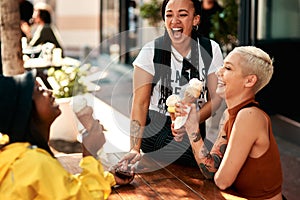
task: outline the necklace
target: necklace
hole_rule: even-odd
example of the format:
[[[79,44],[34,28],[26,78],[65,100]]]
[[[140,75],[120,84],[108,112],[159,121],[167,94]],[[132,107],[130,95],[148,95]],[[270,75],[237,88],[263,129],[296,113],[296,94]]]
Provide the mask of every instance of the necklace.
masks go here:
[[[177,61],[181,63],[183,62],[184,57],[182,56],[179,57],[175,55],[180,53],[178,52],[174,49],[172,48],[171,52],[175,59]],[[191,51],[189,51],[189,52],[185,58],[188,60],[192,59],[191,58]],[[177,52],[174,52],[175,51]]]
[[[171,52],[176,61],[182,63],[183,61],[183,59],[178,58],[172,50]]]

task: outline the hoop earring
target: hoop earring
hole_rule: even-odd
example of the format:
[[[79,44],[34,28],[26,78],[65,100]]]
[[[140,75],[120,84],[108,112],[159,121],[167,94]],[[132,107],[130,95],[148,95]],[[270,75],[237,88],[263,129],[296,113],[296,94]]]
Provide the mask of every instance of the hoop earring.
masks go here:
[[[198,25],[194,26],[193,25],[193,29],[196,31],[198,31]]]

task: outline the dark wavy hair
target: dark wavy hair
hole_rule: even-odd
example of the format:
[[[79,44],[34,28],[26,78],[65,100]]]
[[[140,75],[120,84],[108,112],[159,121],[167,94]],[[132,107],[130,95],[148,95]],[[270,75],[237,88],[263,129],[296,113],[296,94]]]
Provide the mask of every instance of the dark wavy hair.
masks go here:
[[[195,11],[195,15],[201,15],[201,2],[198,0],[189,0],[193,2],[194,7]],[[170,0],[164,0],[161,7],[161,11],[162,19],[165,20],[165,12],[166,6]]]
[[[51,16],[49,11],[45,10],[39,10],[39,17],[47,24],[51,24]]]

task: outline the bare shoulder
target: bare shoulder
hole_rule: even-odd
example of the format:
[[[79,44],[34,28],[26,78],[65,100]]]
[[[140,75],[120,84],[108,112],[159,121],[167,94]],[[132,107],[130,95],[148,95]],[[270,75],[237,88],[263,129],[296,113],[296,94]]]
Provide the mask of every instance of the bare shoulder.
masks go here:
[[[266,119],[266,115],[265,115],[264,111],[263,111],[260,109],[254,106],[253,107],[249,107],[241,109],[238,113],[237,118],[245,120],[244,119],[252,120],[250,119],[258,120],[262,120]]]
[[[264,111],[256,107],[246,107],[248,108],[244,108],[239,111],[236,118],[236,122],[240,123],[247,126],[250,126],[258,128],[261,126],[265,126],[268,122],[266,115]]]

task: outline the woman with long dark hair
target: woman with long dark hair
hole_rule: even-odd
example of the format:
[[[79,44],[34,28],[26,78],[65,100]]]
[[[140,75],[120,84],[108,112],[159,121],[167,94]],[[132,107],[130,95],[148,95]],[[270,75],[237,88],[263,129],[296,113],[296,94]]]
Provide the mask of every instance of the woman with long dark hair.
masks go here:
[[[91,107],[84,107],[85,118],[90,118],[89,122],[85,121],[84,125],[88,133],[83,139],[82,145],[83,149],[83,157],[80,163],[83,172],[73,175],[66,171],[53,154],[48,144],[51,123],[61,114],[59,107],[56,103],[51,91],[43,88],[35,81],[35,72],[26,72],[25,74],[8,77],[0,76],[0,94],[1,92],[0,104],[0,199],[26,199],[30,200],[35,199],[107,199],[111,191],[111,187],[117,184],[120,185],[130,183],[134,177],[133,171],[127,178],[121,178],[115,173],[117,166],[113,166],[109,172],[104,170],[100,162],[94,158],[100,148],[101,149],[105,141],[101,126],[98,121],[92,119]]]

